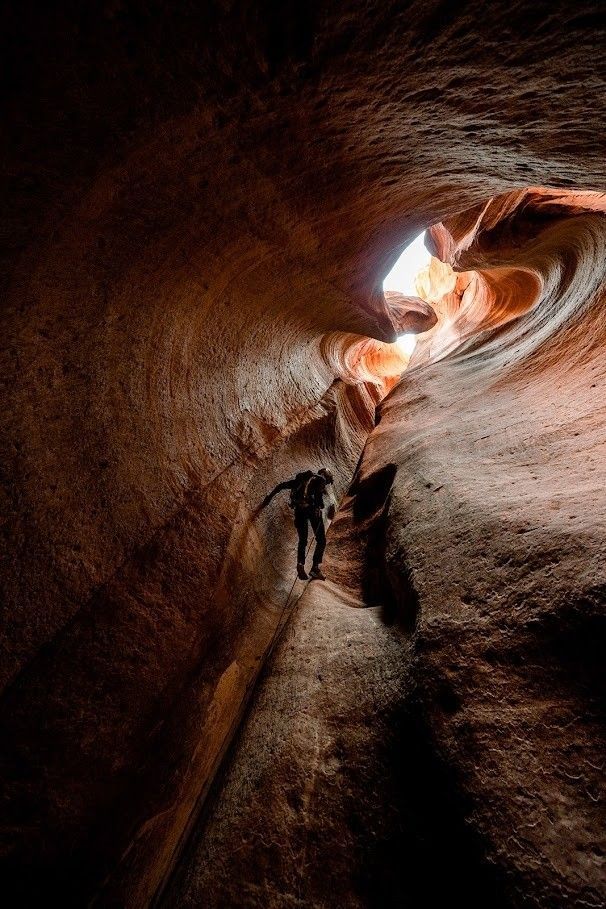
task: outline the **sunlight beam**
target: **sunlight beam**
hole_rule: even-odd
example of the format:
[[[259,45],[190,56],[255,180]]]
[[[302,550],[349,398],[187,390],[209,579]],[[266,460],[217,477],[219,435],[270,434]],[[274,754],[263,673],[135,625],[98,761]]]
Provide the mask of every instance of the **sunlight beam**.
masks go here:
[[[430,264],[431,256],[425,246],[425,230],[405,248],[389,273],[383,281],[383,291],[394,291],[411,296],[417,296],[416,285],[416,279],[419,273]],[[398,336],[396,343],[409,358],[412,354],[417,342],[417,335],[407,333]]]

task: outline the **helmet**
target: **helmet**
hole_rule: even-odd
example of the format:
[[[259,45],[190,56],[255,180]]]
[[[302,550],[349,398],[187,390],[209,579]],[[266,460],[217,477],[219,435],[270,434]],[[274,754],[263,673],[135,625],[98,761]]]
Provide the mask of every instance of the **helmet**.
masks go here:
[[[334,481],[332,473],[326,468],[323,467],[319,469],[318,474],[324,477],[326,483],[331,485]]]

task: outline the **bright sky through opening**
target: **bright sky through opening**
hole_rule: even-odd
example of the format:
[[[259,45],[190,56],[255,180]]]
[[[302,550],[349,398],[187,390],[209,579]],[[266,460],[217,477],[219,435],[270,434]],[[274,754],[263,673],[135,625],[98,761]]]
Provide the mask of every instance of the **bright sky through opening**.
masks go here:
[[[425,232],[421,232],[403,251],[390,272],[385,278],[383,284],[383,289],[395,291],[408,295],[416,295],[415,281],[417,274],[429,264],[431,257],[424,244]],[[408,356],[411,356],[416,344],[416,336],[412,334],[403,334],[398,337],[396,342]]]

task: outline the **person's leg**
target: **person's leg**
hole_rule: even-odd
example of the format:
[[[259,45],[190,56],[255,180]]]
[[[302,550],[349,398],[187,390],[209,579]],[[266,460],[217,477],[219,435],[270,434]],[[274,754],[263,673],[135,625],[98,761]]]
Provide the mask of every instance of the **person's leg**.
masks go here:
[[[308,535],[308,518],[306,514],[297,508],[295,511],[294,521],[298,536],[297,563],[298,576],[304,579],[305,571],[304,565],[305,561]]]
[[[325,530],[321,513],[313,516],[313,518],[311,522],[315,537],[316,543],[313,560],[312,574],[323,577],[320,568],[326,545],[326,541]]]

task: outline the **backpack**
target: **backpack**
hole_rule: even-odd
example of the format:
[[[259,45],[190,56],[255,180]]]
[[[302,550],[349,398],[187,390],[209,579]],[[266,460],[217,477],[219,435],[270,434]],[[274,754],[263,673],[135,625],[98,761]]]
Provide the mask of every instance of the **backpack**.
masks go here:
[[[295,484],[291,491],[290,495],[289,504],[291,508],[304,508],[313,506],[312,490],[310,488],[311,481],[317,476],[311,471],[306,471],[296,475],[295,480]]]

